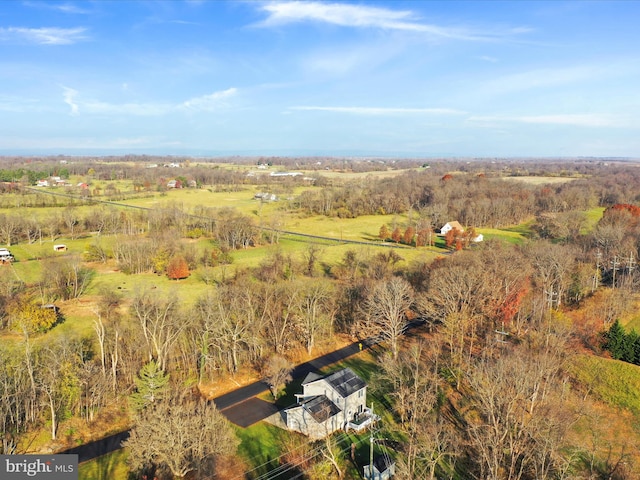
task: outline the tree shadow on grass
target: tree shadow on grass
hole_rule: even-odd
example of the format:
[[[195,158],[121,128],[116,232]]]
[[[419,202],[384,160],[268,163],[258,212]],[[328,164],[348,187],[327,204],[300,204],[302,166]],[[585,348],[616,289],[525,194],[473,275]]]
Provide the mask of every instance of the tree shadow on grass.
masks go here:
[[[140,478],[138,477],[132,477],[130,473],[126,476],[127,469],[126,464],[126,456],[121,452],[115,452],[109,454],[103,455],[83,464],[80,465],[80,478],[87,480],[110,480],[118,478]]]

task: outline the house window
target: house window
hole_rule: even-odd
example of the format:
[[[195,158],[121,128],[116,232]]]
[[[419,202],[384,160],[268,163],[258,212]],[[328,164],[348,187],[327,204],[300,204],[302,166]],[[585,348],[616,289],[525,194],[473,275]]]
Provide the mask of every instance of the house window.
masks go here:
[[[363,395],[363,390],[360,390],[358,393],[358,398],[361,398]]]

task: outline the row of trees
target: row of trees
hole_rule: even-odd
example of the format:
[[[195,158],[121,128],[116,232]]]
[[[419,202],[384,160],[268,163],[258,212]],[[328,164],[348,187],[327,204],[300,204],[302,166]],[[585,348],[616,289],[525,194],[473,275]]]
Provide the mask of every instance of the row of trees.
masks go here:
[[[419,224],[417,229],[410,225],[403,231],[398,225],[391,231],[386,224],[382,225],[379,232],[379,238],[384,241],[391,240],[397,243],[402,243],[407,245],[419,247],[434,245],[436,236],[431,226],[423,220]]]
[[[611,354],[612,358],[634,364],[640,365],[640,337],[634,329],[627,333],[624,328],[617,319],[616,319],[604,336],[604,348]]]
[[[329,186],[319,190],[307,190],[293,200],[290,205],[307,213],[350,218],[362,215],[407,213],[414,209],[419,212],[421,218],[438,228],[448,221],[455,219],[466,225],[496,228],[520,223],[532,216],[548,213],[555,214],[578,210],[585,210],[605,203],[611,196],[602,194],[593,182],[585,180],[576,180],[553,187],[506,180],[501,176],[460,174],[439,176],[435,170],[426,170],[420,173],[412,172],[389,179],[380,180],[371,178],[338,186]]]

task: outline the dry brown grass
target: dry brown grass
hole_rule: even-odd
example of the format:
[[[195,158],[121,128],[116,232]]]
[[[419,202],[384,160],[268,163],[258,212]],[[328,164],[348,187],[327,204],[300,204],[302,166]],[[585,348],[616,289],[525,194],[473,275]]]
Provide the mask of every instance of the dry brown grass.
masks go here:
[[[627,478],[640,478],[640,433],[638,429],[638,419],[634,414],[626,410],[618,409],[599,401],[588,399],[582,403],[580,399],[576,398],[576,404],[580,402],[579,418],[567,435],[566,443],[580,451],[585,459],[596,458],[596,463],[614,465],[618,462],[624,462],[624,467],[629,475]],[[587,469],[589,465],[584,465]]]
[[[518,181],[534,185],[557,184],[565,183],[576,180],[578,177],[561,177],[539,176],[515,176],[511,177],[503,177],[504,180],[514,181]]]
[[[377,179],[384,178],[392,178],[408,172],[414,172],[422,170],[414,167],[410,169],[390,169],[378,171],[358,172],[335,170],[323,170],[318,172],[321,176],[336,179],[352,180],[362,178],[372,177]],[[305,173],[316,173],[311,171]]]

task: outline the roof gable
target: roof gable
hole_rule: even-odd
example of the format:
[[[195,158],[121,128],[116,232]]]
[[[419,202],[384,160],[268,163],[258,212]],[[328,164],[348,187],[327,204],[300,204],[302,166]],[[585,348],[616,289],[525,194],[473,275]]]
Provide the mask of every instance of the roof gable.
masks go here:
[[[323,378],[321,375],[314,372],[311,372],[307,374],[302,382],[302,385],[308,384]]]
[[[445,224],[445,226],[448,225],[453,229],[464,231],[464,229],[461,224],[457,221],[452,221]]]
[[[344,398],[345,398],[358,391],[366,387],[366,383],[349,368],[344,369],[336,372],[334,372],[323,379],[337,392]]]
[[[334,404],[329,398],[324,395],[319,395],[311,398],[302,403],[302,406],[309,412],[316,422],[323,423],[328,419],[332,417],[341,411],[339,407]]]

